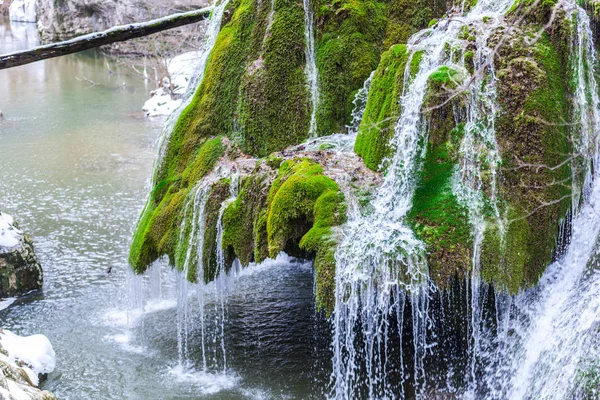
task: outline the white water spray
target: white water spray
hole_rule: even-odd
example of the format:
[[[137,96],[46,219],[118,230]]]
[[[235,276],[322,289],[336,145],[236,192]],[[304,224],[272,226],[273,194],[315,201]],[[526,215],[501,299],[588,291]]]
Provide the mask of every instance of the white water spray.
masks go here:
[[[426,150],[428,127],[422,114],[429,77],[442,66],[446,65],[466,75],[468,71],[445,49],[458,43],[461,26],[472,24],[482,35],[479,53],[475,59],[477,65],[483,68],[491,51],[485,48],[487,38],[502,20],[504,12],[513,4],[510,0],[495,1],[484,0],[461,19],[442,20],[435,28],[416,34],[409,42],[410,57],[405,70],[404,92],[400,100],[401,112],[391,143],[395,155],[387,162],[387,173],[383,184],[373,200],[373,212],[367,215],[350,215],[336,257],[336,304],[334,313],[333,364],[332,382],[334,398],[395,398],[404,396],[404,380],[410,375],[415,387],[415,394],[419,399],[426,396],[427,381],[424,360],[434,343],[427,343],[427,333],[431,323],[429,312],[429,293],[431,286],[425,255],[425,246],[414,234],[404,220],[411,206],[419,169]],[[471,88],[469,97],[471,101],[461,156],[461,167],[455,178],[457,196],[465,202],[479,201],[484,183],[481,172],[483,162],[495,170],[498,160],[494,134],[493,111],[494,90],[486,92],[487,101],[481,102],[481,92],[488,88]],[[406,296],[410,302],[413,336],[413,363],[411,372],[405,371],[402,337],[406,307]],[[388,370],[389,353],[391,346],[390,337],[392,316],[396,322],[395,332],[399,333],[400,371]],[[410,64],[416,51],[423,51],[417,75],[411,77]],[[480,82],[493,72],[490,67],[474,80]],[[479,222],[481,211],[471,214],[472,222]],[[484,152],[490,154],[484,162],[479,155]],[[495,23],[486,25],[483,21],[485,17]],[[476,233],[485,228],[477,226]],[[478,292],[474,301],[480,301]]]
[[[597,166],[600,160],[598,154],[600,118],[600,103],[597,92],[598,88],[593,72],[598,65],[589,18],[583,8],[573,5],[575,20],[574,60],[577,88],[574,100],[575,115],[579,119],[574,137],[577,151],[583,154],[589,169],[585,171],[583,206],[578,209],[579,197],[574,195],[574,209],[578,210],[572,219],[572,237],[563,256],[547,268],[537,287],[526,291],[509,302],[499,321],[499,349],[495,355],[496,363],[505,367],[485,377],[491,390],[487,398],[532,399],[557,399],[594,398],[599,395],[597,386],[593,394],[581,392],[586,372],[599,373],[593,368],[600,354],[597,349],[600,323],[600,274],[597,269],[598,265],[600,225],[600,173],[589,165]],[[574,190],[582,189],[574,181]]]

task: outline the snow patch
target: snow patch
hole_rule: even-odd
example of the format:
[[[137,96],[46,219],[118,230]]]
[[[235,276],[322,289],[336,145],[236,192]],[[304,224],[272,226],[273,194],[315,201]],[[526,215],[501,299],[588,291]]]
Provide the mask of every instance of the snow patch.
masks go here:
[[[14,220],[9,214],[4,214],[0,212],[0,253],[11,252],[16,248],[20,246],[23,239],[23,235],[21,231],[14,226]]]
[[[9,8],[9,18],[11,21],[37,23],[36,0],[14,0],[11,4]]]
[[[198,64],[201,60],[202,52],[194,51],[181,54],[167,61],[167,69],[171,79],[163,78],[161,87],[151,92],[151,98],[146,101],[142,109],[146,116],[150,116],[169,115],[181,105],[183,97],[192,78]]]
[[[21,367],[28,375],[32,383],[36,386],[40,383],[38,377],[41,374],[46,374],[54,371],[56,363],[56,358],[54,350],[50,342],[46,336],[40,334],[24,337],[18,336],[7,330],[0,331],[0,345],[4,350],[8,352],[8,357],[0,353],[0,360],[7,362],[18,369],[17,361],[24,363],[29,367]]]

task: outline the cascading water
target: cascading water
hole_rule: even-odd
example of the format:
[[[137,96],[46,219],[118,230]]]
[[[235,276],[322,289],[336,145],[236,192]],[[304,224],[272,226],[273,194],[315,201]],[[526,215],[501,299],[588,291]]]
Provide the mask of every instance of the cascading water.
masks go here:
[[[194,263],[197,271],[196,278],[198,283],[194,285],[198,302],[203,370],[216,369],[227,370],[227,361],[225,343],[226,299],[231,293],[235,270],[231,274],[225,263],[225,256],[222,247],[223,226],[222,217],[227,206],[238,196],[238,175],[227,168],[218,168],[197,184],[187,202],[184,211],[183,222],[180,229],[179,243],[178,247],[187,249],[183,258],[182,271],[177,274],[178,287],[177,306],[178,342],[179,366],[183,368],[187,367],[189,357],[188,338],[193,323],[190,317],[190,294],[189,271]],[[230,190],[230,197],[224,201],[220,207],[217,224],[216,262],[217,266],[214,282],[205,283],[204,239],[205,237],[206,209],[212,186],[216,181],[229,175],[231,179]],[[210,299],[214,306],[215,318],[209,330],[206,318],[207,295],[211,295]],[[212,358],[208,355],[207,340],[212,340]]]
[[[347,127],[349,136],[356,136],[358,132],[366,107],[368,98],[368,95],[375,72],[374,70],[364,83],[362,88],[359,89],[354,98],[353,103],[354,107],[351,115],[352,119],[350,123]]]
[[[223,214],[228,205],[232,203],[237,198],[239,191],[239,176],[235,171],[230,177],[230,197],[222,203],[219,211],[217,223],[216,259],[217,265],[214,284],[215,290],[215,304],[216,326],[220,331],[218,334],[220,343],[219,343],[222,354],[223,366],[223,370],[227,371],[227,360],[225,344],[224,340],[225,336],[226,304],[227,296],[231,295],[235,271],[230,275],[228,266],[226,265],[225,252],[223,248],[223,234],[224,230],[223,223]],[[215,364],[217,361],[217,350],[215,346]],[[203,285],[197,290],[204,290]]]
[[[573,51],[576,88],[574,102],[576,120],[574,140],[576,151],[585,158],[588,168],[584,171],[583,204],[579,209],[579,196],[574,196],[573,210],[577,210],[572,220],[572,237],[562,256],[547,268],[537,288],[531,289],[512,299],[497,299],[497,304],[503,304],[499,311],[497,350],[493,356],[496,363],[505,367],[486,375],[487,385],[490,389],[487,398],[532,399],[554,399],[595,398],[600,394],[598,386],[598,331],[600,324],[600,275],[597,270],[600,228],[600,177],[597,167],[599,160],[598,151],[600,124],[600,103],[597,92],[598,86],[593,72],[597,66],[597,59],[589,17],[582,8],[573,4],[570,8],[574,15],[574,46]],[[574,190],[582,190],[581,186],[574,181]]]
[[[327,149],[354,155],[354,146],[364,112],[365,112],[369,91],[375,71],[373,71],[356,94],[353,103],[354,106],[351,114],[352,118],[350,124],[346,126],[348,132],[346,134],[340,133],[313,138],[304,144],[306,150],[313,151],[317,151],[322,150],[324,145]],[[352,200],[352,195],[347,198]]]
[[[306,63],[305,70],[309,87],[309,91],[311,104],[311,109],[309,131],[309,137],[317,137],[317,121],[316,117],[319,100],[318,77],[318,70],[316,64],[315,35],[314,32],[314,14],[310,0],[303,0],[304,11],[305,39],[305,51]]]
[[[414,36],[409,42],[410,57],[405,70],[404,92],[400,100],[401,112],[391,143],[395,155],[388,161],[385,180],[373,200],[373,211],[367,215],[350,215],[336,254],[336,302],[333,321],[333,396],[337,398],[352,398],[358,396],[373,398],[392,398],[404,396],[404,381],[411,378],[416,397],[424,397],[427,389],[424,359],[436,344],[426,342],[432,322],[429,312],[430,291],[435,290],[429,280],[424,243],[417,239],[404,219],[411,207],[417,173],[426,150],[428,128],[423,112],[429,77],[442,66],[449,66],[463,74],[468,74],[464,59],[456,62],[453,52],[444,51],[459,41],[460,29],[466,25],[474,25],[478,32],[478,51],[474,59],[476,71],[469,85],[465,133],[460,152],[460,168],[456,171],[453,191],[469,210],[477,246],[484,231],[482,196],[483,185],[488,185],[495,192],[495,170],[499,161],[494,132],[495,99],[494,74],[487,39],[503,20],[503,15],[512,4],[511,0],[493,1],[480,1],[466,16],[440,21],[437,26]],[[472,284],[473,313],[470,320],[473,352],[477,351],[479,316],[476,305],[480,303],[478,267],[478,251],[475,251]],[[405,365],[403,351],[408,345],[401,342],[409,303],[412,332],[412,370]],[[410,72],[411,61],[416,52],[423,52],[418,73],[413,77]],[[401,365],[393,366],[389,361],[394,346]],[[484,182],[482,168],[493,170],[491,182]]]
[[[204,237],[205,213],[207,203],[210,190],[209,181],[202,183],[193,191],[194,195],[186,205],[184,212],[184,221],[188,221],[188,217],[190,212],[192,213],[189,226],[185,222],[181,226],[179,241],[179,247],[187,245],[187,249],[183,265],[183,272],[177,275],[177,316],[178,338],[178,357],[179,365],[183,365],[187,361],[189,354],[188,344],[189,324],[189,287],[188,274],[191,262],[197,262],[198,274],[198,278],[204,279],[203,274],[204,269],[203,266],[202,253],[204,245]],[[202,302],[200,307],[201,321],[203,367],[206,369],[207,365],[206,361],[204,335],[204,308]],[[187,236],[186,229],[190,229],[189,236]],[[193,257],[196,254],[197,260]],[[203,292],[199,288],[198,292]]]

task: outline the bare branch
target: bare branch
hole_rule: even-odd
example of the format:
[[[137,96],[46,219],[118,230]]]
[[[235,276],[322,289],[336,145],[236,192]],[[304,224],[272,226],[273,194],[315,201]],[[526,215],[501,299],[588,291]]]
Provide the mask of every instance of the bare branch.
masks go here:
[[[67,41],[41,46],[28,50],[11,53],[0,56],[0,69],[4,69],[26,64],[41,60],[74,53],[93,48],[117,42],[125,41],[135,38],[146,36],[166,30],[194,23],[209,18],[213,7],[203,8],[203,9],[189,12],[176,14],[143,23],[120,26],[114,27],[102,32],[98,32],[78,37]]]

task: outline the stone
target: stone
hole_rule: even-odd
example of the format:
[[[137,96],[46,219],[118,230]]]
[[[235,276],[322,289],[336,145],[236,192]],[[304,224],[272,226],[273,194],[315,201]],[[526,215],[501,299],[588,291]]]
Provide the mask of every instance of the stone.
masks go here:
[[[41,290],[43,283],[43,275],[42,268],[34,252],[33,244],[31,238],[21,232],[11,216],[0,212],[0,298],[18,296],[33,290]]]

